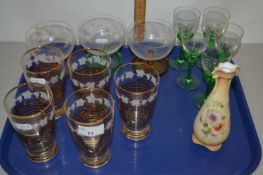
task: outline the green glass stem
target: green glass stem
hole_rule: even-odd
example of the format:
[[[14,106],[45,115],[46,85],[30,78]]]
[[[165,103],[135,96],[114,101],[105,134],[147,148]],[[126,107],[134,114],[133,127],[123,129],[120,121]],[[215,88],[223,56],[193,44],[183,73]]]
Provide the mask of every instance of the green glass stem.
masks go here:
[[[209,37],[208,44],[208,48],[211,49],[215,48],[215,39],[214,35],[212,35]]]
[[[215,81],[212,76],[208,76],[210,77],[207,77],[205,81],[206,81],[207,87],[206,85],[206,90],[204,95],[204,99],[208,99],[207,98],[212,90],[215,84]]]
[[[185,81],[188,83],[192,82],[192,71],[194,66],[194,62],[189,62],[188,66],[187,73]]]
[[[117,50],[116,55],[118,59],[118,60],[122,60],[122,54],[118,51]]]
[[[182,47],[182,42],[179,38],[180,48],[180,56],[178,57],[177,62],[180,64],[184,64],[184,63],[186,59],[186,54],[183,48]]]
[[[185,52],[183,50],[182,48],[182,50],[179,57],[178,57],[177,61],[179,64],[183,64],[185,61]]]
[[[207,45],[208,49],[212,49],[215,48],[215,35],[212,33],[208,33],[204,32],[203,34],[204,36],[207,40]]]
[[[223,62],[227,61],[230,55],[228,52],[224,52],[220,51],[222,52],[218,51],[218,56],[219,62]]]
[[[118,51],[115,53],[117,60],[112,60],[112,71],[115,72],[117,68],[121,65],[123,58],[123,57],[120,51]]]

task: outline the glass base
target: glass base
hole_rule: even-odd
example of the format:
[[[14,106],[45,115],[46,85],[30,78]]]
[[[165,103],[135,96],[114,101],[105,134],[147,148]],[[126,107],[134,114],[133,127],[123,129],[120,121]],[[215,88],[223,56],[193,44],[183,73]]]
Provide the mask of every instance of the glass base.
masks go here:
[[[32,162],[43,163],[41,162],[46,162],[50,160],[57,154],[58,146],[56,142],[55,142],[53,147],[49,150],[40,154],[33,154],[28,151],[27,152],[27,156]]]
[[[180,71],[184,71],[188,69],[188,65],[186,61],[182,60],[184,61],[181,61],[177,59],[169,59],[169,66],[175,70]]]
[[[126,127],[123,123],[122,126],[121,130],[122,132],[128,139],[136,141],[142,140],[149,136],[151,131],[151,129],[150,124],[145,127],[145,129],[138,131],[132,131],[127,128]]]
[[[166,58],[165,58],[158,60],[150,61],[141,59],[136,57],[137,58],[134,58],[132,62],[142,62],[146,64],[155,68],[159,74],[159,75],[163,75],[167,72],[168,68],[168,64],[169,64]]]
[[[178,87],[186,91],[191,91],[196,89],[200,87],[201,83],[199,79],[196,76],[192,75],[192,79],[190,80],[185,77],[188,75],[181,75],[183,76],[179,76],[176,81]]]
[[[109,161],[111,157],[111,151],[108,149],[106,153],[101,157],[96,158],[92,159],[86,158],[86,156],[81,154],[79,158],[82,163],[86,166],[92,168],[99,168],[107,164]]]
[[[207,97],[205,93],[200,93],[196,95],[195,95],[193,99],[193,104],[196,108],[200,109],[204,103],[206,99],[206,97]]]

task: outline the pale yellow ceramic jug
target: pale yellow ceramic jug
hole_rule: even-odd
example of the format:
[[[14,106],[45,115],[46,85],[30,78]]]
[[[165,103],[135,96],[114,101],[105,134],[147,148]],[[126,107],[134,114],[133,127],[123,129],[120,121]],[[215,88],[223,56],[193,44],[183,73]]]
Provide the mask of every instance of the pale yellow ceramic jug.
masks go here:
[[[194,132],[192,138],[193,142],[201,145],[207,147],[211,151],[217,151],[221,148],[222,144],[227,138],[229,134],[230,130],[230,113],[229,96],[229,92],[231,81],[239,72],[239,68],[238,65],[233,64],[229,62],[224,62],[226,63],[221,63],[217,66],[213,72],[213,78],[215,78],[215,85],[212,91],[201,108],[195,119],[194,124],[194,128],[193,126]]]

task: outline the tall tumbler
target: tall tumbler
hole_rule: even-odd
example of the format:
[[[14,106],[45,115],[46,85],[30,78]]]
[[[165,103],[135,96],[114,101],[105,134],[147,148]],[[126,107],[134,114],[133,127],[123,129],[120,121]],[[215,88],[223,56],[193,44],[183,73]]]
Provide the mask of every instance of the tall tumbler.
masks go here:
[[[159,81],[160,80],[158,72],[152,67],[145,64],[139,63],[130,63],[124,65],[117,69],[114,76],[115,86],[115,90],[117,98],[118,103],[118,107],[122,117],[122,126],[121,130],[124,135],[129,139],[134,140],[140,140],[146,138],[150,134],[151,130],[151,120],[154,110],[157,97]]]
[[[75,143],[78,149],[79,153],[79,158],[82,163],[87,166],[93,168],[97,168],[103,166],[110,160],[111,154],[110,146],[111,144],[113,130],[114,116],[114,102],[110,94],[106,91],[102,89],[96,88],[89,88],[85,89],[81,89],[76,91],[68,97],[64,105],[66,113],[68,125],[72,134]]]
[[[47,85],[43,85],[38,83],[26,83],[17,86],[11,89],[7,94],[4,99],[4,108],[8,115],[8,118],[20,139],[25,147],[27,153],[27,157],[34,162],[45,162],[51,159],[56,155],[57,151],[57,144],[55,140],[55,112],[52,93],[50,89]]]
[[[63,60],[64,58],[63,53],[58,49],[54,47],[50,46],[43,46],[41,47],[37,47],[29,50],[22,56],[21,60],[21,64],[27,83],[31,82],[45,84],[49,85],[52,91],[54,100],[55,110],[56,108],[55,115],[57,119],[63,115],[63,110],[62,106],[64,101],[65,85],[66,78],[65,77],[65,65]]]

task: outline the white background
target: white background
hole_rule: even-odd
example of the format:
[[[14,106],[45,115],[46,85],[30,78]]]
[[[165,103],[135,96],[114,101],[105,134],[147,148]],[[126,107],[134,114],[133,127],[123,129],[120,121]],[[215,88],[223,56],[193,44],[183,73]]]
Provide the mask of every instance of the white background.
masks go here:
[[[125,21],[127,25],[133,21],[134,4],[134,0],[0,0],[0,42],[7,41],[24,41],[24,34],[27,29],[34,24],[40,21],[47,20],[64,20],[76,27],[81,20],[94,15],[110,15],[118,17]],[[190,5],[195,7],[201,11],[205,8],[211,6],[220,6],[228,9],[231,13],[231,21],[235,22],[243,26],[245,33],[243,40],[243,43],[263,43],[263,39],[262,35],[263,31],[263,0],[147,0],[147,19],[156,18],[172,22],[174,8],[183,5]]]

